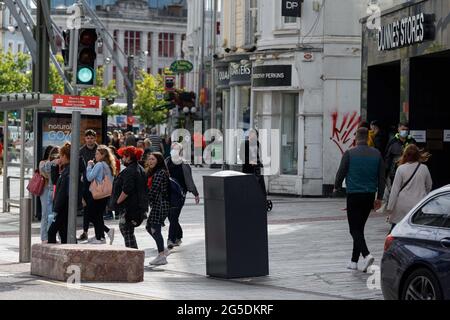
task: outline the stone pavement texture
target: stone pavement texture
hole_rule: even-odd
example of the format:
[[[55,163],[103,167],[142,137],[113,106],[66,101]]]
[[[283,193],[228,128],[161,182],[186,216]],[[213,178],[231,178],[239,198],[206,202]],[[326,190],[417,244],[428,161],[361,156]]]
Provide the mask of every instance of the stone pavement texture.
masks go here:
[[[239,300],[267,300],[272,299],[303,300],[383,299],[377,276],[356,271],[347,270],[346,266],[351,256],[352,243],[347,224],[344,199],[329,199],[295,198],[272,196],[274,208],[268,217],[269,247],[269,276],[256,278],[229,280],[215,279],[206,276],[204,222],[203,200],[200,205],[196,205],[191,194],[184,208],[180,219],[184,230],[184,237],[182,245],[173,249],[166,266],[149,268],[148,264],[157,252],[155,243],[143,226],[137,229],[136,234],[139,248],[145,250],[144,282],[136,284],[98,283],[82,283],[83,290],[95,290],[108,293],[113,292],[122,294],[126,298],[172,299]],[[0,271],[9,272],[18,276],[29,277],[29,264],[10,264],[18,261],[18,237],[14,235],[18,229],[18,214],[0,214]],[[369,219],[366,228],[366,238],[369,248],[376,259],[375,264],[380,263],[382,255],[385,237],[389,229],[384,217],[374,213]],[[205,169],[193,169],[195,181],[202,196],[202,176],[212,174],[215,170]],[[123,240],[117,226],[117,221],[108,220],[105,224],[116,229],[115,245],[123,245]],[[36,223],[33,227],[33,243],[39,243],[38,227]],[[0,290],[0,299],[8,299],[8,291]],[[369,277],[375,281],[374,285],[368,286]],[[163,230],[163,236],[167,239],[167,225]],[[40,298],[55,299],[51,295]],[[0,276],[0,289],[3,281]],[[93,227],[89,232],[93,236]]]

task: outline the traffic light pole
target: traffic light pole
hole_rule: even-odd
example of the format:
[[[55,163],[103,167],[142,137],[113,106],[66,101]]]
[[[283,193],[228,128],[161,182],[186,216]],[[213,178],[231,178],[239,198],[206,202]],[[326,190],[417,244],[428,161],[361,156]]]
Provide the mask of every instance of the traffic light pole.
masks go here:
[[[133,125],[130,121],[133,115],[133,107],[134,91],[133,93],[134,87],[134,55],[133,57],[132,55],[127,57],[128,63],[128,78],[131,85],[131,87],[127,86],[127,130],[129,131],[133,131]]]
[[[32,90],[35,92],[48,93],[49,89],[49,61],[50,57],[49,46],[49,39],[43,11],[44,9],[40,1],[37,3],[36,14],[36,23],[35,32],[36,48],[37,58],[33,64],[33,73]],[[50,0],[41,0],[48,2],[49,4]]]

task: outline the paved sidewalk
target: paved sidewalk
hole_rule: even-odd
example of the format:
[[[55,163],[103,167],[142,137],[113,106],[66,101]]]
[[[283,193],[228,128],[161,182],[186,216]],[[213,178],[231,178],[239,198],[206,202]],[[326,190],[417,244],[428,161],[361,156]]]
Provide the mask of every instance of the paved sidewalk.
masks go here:
[[[138,284],[94,283],[84,284],[83,287],[98,290],[104,290],[142,297],[166,299],[253,299],[257,300],[274,299],[382,299],[381,289],[370,290],[366,284],[370,274],[347,270],[346,265],[351,255],[352,244],[346,219],[345,201],[340,199],[306,199],[282,197],[273,197],[274,209],[269,215],[269,259],[270,275],[266,277],[234,280],[225,280],[213,279],[206,276],[205,260],[204,217],[203,205],[195,205],[193,197],[189,197],[181,217],[185,237],[181,246],[174,249],[168,259],[169,265],[155,268],[145,267],[145,281]],[[4,263],[18,262],[18,237],[13,235],[18,230],[17,215],[0,215],[0,271],[24,274],[29,270],[29,265],[13,265]],[[389,227],[382,216],[375,214],[369,219],[366,229],[368,245],[376,259],[375,264],[379,263],[382,255],[384,239]],[[146,253],[146,265],[156,254],[156,244],[142,225],[136,232],[138,244]],[[209,175],[215,171],[207,169],[194,169],[195,180],[202,195],[202,175]],[[115,245],[123,246],[123,240],[117,227],[117,221],[109,221],[105,223],[116,228],[116,238]],[[34,224],[33,243],[39,243],[38,224]],[[0,299],[8,299],[8,292],[0,291]],[[167,238],[167,226],[163,231],[163,236]],[[93,235],[92,227],[89,234]]]

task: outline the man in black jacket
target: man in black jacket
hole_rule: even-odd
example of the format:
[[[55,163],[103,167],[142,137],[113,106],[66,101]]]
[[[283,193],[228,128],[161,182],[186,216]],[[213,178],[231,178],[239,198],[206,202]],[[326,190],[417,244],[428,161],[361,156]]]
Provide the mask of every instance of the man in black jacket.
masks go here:
[[[80,159],[82,171],[81,172],[83,176],[83,198],[85,203],[85,207],[83,210],[83,232],[78,239],[80,241],[84,241],[88,240],[88,234],[89,226],[90,222],[88,213],[89,206],[91,206],[93,201],[92,195],[90,191],[89,192],[90,183],[87,179],[86,175],[86,171],[87,165],[90,160],[95,160],[95,156],[97,149],[98,145],[96,142],[96,132],[91,129],[85,131],[85,144],[80,150]]]

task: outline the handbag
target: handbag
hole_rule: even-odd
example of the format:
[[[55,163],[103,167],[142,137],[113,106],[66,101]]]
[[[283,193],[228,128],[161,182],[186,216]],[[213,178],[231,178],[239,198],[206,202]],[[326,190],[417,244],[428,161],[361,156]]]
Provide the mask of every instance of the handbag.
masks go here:
[[[94,200],[97,200],[106,198],[111,196],[112,192],[112,183],[108,176],[106,174],[104,168],[103,170],[104,174],[104,178],[102,182],[98,183],[95,179],[91,182],[89,190],[91,193]]]
[[[29,182],[27,186],[27,189],[32,195],[37,196],[41,196],[44,190],[46,182],[44,177],[39,173],[39,170],[35,170],[35,172],[32,178]]]

